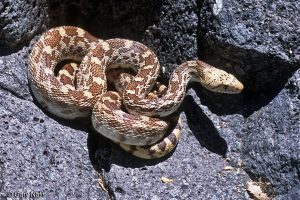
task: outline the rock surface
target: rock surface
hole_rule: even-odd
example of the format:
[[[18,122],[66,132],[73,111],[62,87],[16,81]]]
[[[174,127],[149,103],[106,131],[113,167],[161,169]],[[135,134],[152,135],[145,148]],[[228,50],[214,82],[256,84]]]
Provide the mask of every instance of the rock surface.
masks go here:
[[[0,191],[1,199],[9,196],[13,191],[17,195],[41,192],[45,199],[214,199],[252,199],[251,192],[247,191],[247,182],[252,181],[260,183],[262,189],[269,197],[277,199],[297,199],[299,193],[300,149],[300,71],[295,71],[299,66],[299,2],[295,1],[258,2],[253,0],[233,1],[187,1],[183,0],[147,1],[135,0],[123,2],[115,1],[34,1],[15,1],[5,0],[0,3],[0,138],[2,142],[0,146]],[[89,129],[86,123],[58,119],[45,111],[34,101],[27,84],[27,59],[32,45],[40,33],[50,27],[67,24],[79,26],[102,38],[123,37],[141,41],[152,48],[165,68],[163,78],[168,77],[177,64],[190,59],[199,57],[219,67],[235,73],[247,87],[241,95],[223,95],[212,93],[194,84],[182,107],[184,122],[184,128],[180,142],[174,153],[167,157],[159,160],[149,161],[134,158]],[[170,183],[163,183],[163,177],[170,179]]]
[[[260,179],[272,185],[272,187],[268,188],[268,194],[284,194],[292,188],[297,186],[300,182],[299,178],[300,158],[300,136],[299,138],[300,129],[300,69],[289,80],[282,91],[270,102],[247,118],[246,123],[246,129],[243,130],[244,137],[243,138],[244,144],[242,150],[243,164],[244,168],[253,180],[258,180]]]
[[[239,1],[233,0],[219,1],[210,0],[206,1],[201,1],[200,5],[199,26],[199,42],[203,49],[209,48],[216,54],[228,59],[232,61],[232,67],[236,69],[243,77],[244,82],[247,83],[248,87],[255,90],[268,90],[274,88],[274,83],[279,85],[285,83],[300,61],[300,50],[299,46],[300,40],[299,22],[300,18],[299,11],[300,5],[299,1],[287,0],[289,1],[265,1],[247,0]]]
[[[0,192],[1,198],[8,197],[15,199],[18,197],[34,197],[31,195],[36,195],[45,199],[102,199],[108,199],[108,194],[99,189],[98,178],[98,174],[93,168],[90,162],[87,147],[87,134],[84,127],[68,126],[69,122],[53,119],[47,115],[31,101],[25,98],[31,99],[27,85],[25,60],[21,60],[27,52],[26,48],[19,52],[5,57],[0,58],[1,67],[5,66],[9,68],[8,70],[0,71],[4,78],[0,81],[6,80],[7,86],[1,85],[0,94],[0,137],[1,141],[0,148],[0,170],[1,178],[0,182],[1,188]],[[12,73],[13,69],[18,70]]]
[[[47,18],[46,17],[45,1],[33,1],[35,0],[25,2],[21,0],[5,0],[0,2],[0,45],[1,49],[0,56],[13,52],[13,50],[21,48],[25,43],[30,41],[37,33],[41,32],[42,28],[43,28]]]

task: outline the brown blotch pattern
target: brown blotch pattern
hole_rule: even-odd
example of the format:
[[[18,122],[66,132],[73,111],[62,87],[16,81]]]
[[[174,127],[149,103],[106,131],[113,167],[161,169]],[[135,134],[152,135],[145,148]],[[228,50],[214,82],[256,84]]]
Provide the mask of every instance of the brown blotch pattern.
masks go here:
[[[69,78],[69,77],[64,74],[63,74],[61,75],[60,76],[60,82],[64,85],[73,85],[73,80]]]
[[[89,90],[93,95],[94,96],[99,95],[102,90],[102,86],[95,83],[93,83],[89,86]]]
[[[57,46],[60,42],[62,38],[62,37],[59,32],[60,31],[56,30],[51,33],[51,37],[46,37],[44,41],[45,45],[49,45],[52,48],[56,48]]]
[[[43,44],[40,40],[35,45],[29,60],[29,71],[33,77],[31,81],[37,91],[41,93],[39,101],[42,99],[42,104],[46,103],[53,108],[63,108],[61,112],[67,116],[76,113],[90,111],[94,104],[100,92],[106,91],[106,84],[100,85],[94,82],[96,76],[106,82],[104,72],[106,68],[110,63],[106,63],[107,57],[111,61],[120,62],[120,64],[133,64],[132,68],[137,71],[139,77],[129,84],[128,90],[132,90],[134,94],[123,94],[125,107],[134,111],[148,114],[157,110],[163,112],[175,108],[184,96],[185,90],[181,87],[185,87],[191,76],[194,75],[204,79],[203,67],[212,67],[199,61],[187,62],[179,66],[180,72],[171,81],[167,94],[161,98],[154,96],[160,93],[155,91],[153,96],[148,99],[143,99],[142,96],[149,91],[152,84],[157,75],[159,64],[155,55],[145,46],[137,42],[125,42],[129,40],[118,39],[108,40],[98,45],[93,51],[89,51],[89,57],[84,59],[85,65],[84,69],[80,69],[80,72],[83,76],[80,82],[86,81],[82,85],[89,89],[85,92],[81,91],[74,91],[63,86],[71,83],[74,78],[75,70],[71,67],[64,68],[69,72],[71,77],[62,74],[57,79],[50,70],[42,70],[46,68],[54,68],[58,61],[65,56],[84,56],[92,44],[89,43],[99,40],[81,29],[66,26],[52,29],[42,36]],[[114,127],[120,124],[122,120],[129,126],[133,125],[133,119],[143,121],[143,127],[138,128],[137,132],[142,134],[146,133],[145,127],[155,126],[155,128],[165,126],[160,124],[153,117],[149,120],[139,116],[135,116],[121,113],[118,121],[108,118],[106,119],[109,127],[120,129],[120,127]],[[157,156],[162,151],[170,151],[170,146],[175,146],[179,140],[176,136],[177,132],[172,132],[166,139],[161,141],[148,151],[151,158]],[[120,110],[120,104],[118,95],[112,94],[106,100],[102,99],[106,111],[107,115],[113,115],[115,110]],[[92,55],[98,58],[101,63],[91,63]],[[48,98],[44,98],[44,102],[42,97],[49,94],[55,94],[59,96]],[[229,76],[223,75],[217,81],[226,81]],[[120,141],[126,141],[126,134],[120,134]],[[62,29],[66,31],[66,35],[59,35]],[[131,147],[131,152],[138,149],[135,147]],[[132,104],[126,104],[125,100],[129,100]],[[149,99],[154,100],[149,105]],[[168,145],[169,139],[173,145]],[[48,53],[43,50],[52,50]],[[155,107],[156,102],[160,107]],[[79,37],[78,33],[83,34]],[[136,137],[144,138],[137,135]],[[151,142],[150,138],[147,143]],[[225,91],[228,88],[224,87]],[[92,92],[92,97],[89,96]],[[166,100],[172,100],[167,102]]]
[[[167,145],[165,141],[160,142],[158,145],[157,145],[160,150],[164,151],[166,147],[166,145]]]

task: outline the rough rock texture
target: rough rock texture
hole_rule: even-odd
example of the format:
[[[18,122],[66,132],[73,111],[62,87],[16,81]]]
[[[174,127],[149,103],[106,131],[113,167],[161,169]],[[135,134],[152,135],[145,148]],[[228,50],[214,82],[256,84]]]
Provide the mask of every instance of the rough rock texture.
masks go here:
[[[280,199],[284,200],[286,199],[291,200],[295,200],[299,199],[300,193],[300,184],[297,185],[297,186],[292,189],[286,194],[282,195],[279,195],[274,199],[278,200],[276,199],[280,200],[278,199],[282,200]]]
[[[201,147],[203,141],[201,134],[215,141],[222,140],[221,136],[217,135],[217,139],[213,137],[208,133],[199,133],[199,135],[193,135],[186,125],[181,140],[174,153],[166,160],[162,160],[154,162],[145,162],[130,157],[121,152],[114,153],[110,161],[115,164],[109,172],[108,176],[110,180],[110,186],[114,192],[116,199],[193,199],[201,198],[214,199],[223,199],[225,194],[227,199],[248,199],[249,197],[245,190],[248,177],[240,168],[234,168],[226,170],[228,166],[225,159],[204,147]],[[173,181],[170,183],[162,183],[163,176]],[[201,123],[201,127],[206,125]],[[184,120],[185,125],[188,122]],[[216,148],[222,148],[222,145]]]
[[[254,1],[250,0],[240,1],[199,1],[200,12],[198,28],[199,34],[199,53],[203,48],[203,53],[216,63],[225,62],[227,66],[231,66],[240,76],[247,88],[243,95],[242,110],[237,104],[237,112],[246,117],[240,137],[242,146],[237,152],[242,153],[242,166],[254,181],[262,180],[270,186],[265,190],[269,195],[284,199],[295,195],[287,192],[299,190],[300,164],[300,141],[299,136],[300,128],[299,119],[300,87],[299,69],[296,73],[295,69],[299,68],[299,12],[300,3],[296,1]],[[221,103],[223,98],[209,98],[208,104]],[[220,109],[213,107],[214,112],[223,114],[226,108]],[[279,196],[288,193],[288,196]],[[228,155],[232,154],[229,150]]]
[[[46,22],[46,9],[44,0],[40,1],[36,1],[34,0],[30,1],[14,0],[5,0],[0,2],[0,44],[1,50],[0,55],[7,54],[18,48],[22,48],[22,45],[31,40],[33,36],[40,32],[43,26]]]
[[[260,178],[266,182],[271,183],[273,187],[268,189],[270,194],[281,194],[285,193],[300,183],[299,177],[300,173],[300,97],[300,70],[298,70],[288,82],[283,90],[267,105],[254,113],[247,119],[246,124],[247,129],[244,132],[244,145],[242,151],[244,168],[252,177],[256,179]]]
[[[156,0],[156,1],[139,0],[121,1],[117,0],[107,1],[82,1],[78,0],[72,1],[67,0],[63,1],[59,0],[48,1],[50,19],[49,20],[49,26],[65,25],[68,24],[83,27],[95,35],[105,39],[117,37],[123,37],[140,40],[148,26],[152,24],[158,18],[159,14],[158,10],[162,5],[163,1]]]
[[[42,196],[46,199],[102,199],[107,199],[108,195],[104,191],[100,190],[97,182],[99,178],[97,173],[93,168],[90,162],[87,147],[87,134],[85,128],[74,125],[68,126],[69,122],[55,119],[55,120],[48,116],[38,107],[32,102],[23,98],[30,95],[27,87],[26,69],[25,63],[22,59],[24,56],[24,52],[28,52],[26,48],[17,53],[0,58],[1,67],[6,66],[12,71],[14,68],[21,73],[14,76],[8,71],[1,71],[2,79],[7,81],[8,85],[1,85],[0,94],[0,138],[1,142],[0,147],[0,172],[1,176],[0,185],[0,193],[1,199],[5,197],[10,197],[14,199],[19,196],[28,197],[32,195]]]
[[[1,57],[0,62],[0,85],[2,90],[4,90],[8,91],[16,96],[22,99],[32,99],[31,95],[29,93],[29,89],[27,86],[28,81],[27,80],[27,76],[26,65],[28,57],[28,48],[23,48],[23,49],[17,52],[10,55]]]
[[[197,44],[196,42],[197,34],[198,12],[197,7],[195,1],[166,1],[166,3],[161,7],[160,12],[159,19],[152,25],[146,30],[144,37],[143,42],[149,46],[154,50],[158,57],[160,61],[166,68],[163,75],[164,75],[169,77],[174,68],[179,64],[185,61],[197,58]],[[170,12],[170,10],[174,10],[174,12]]]
[[[263,191],[270,197],[277,199],[298,199],[300,191],[300,142],[299,138],[300,126],[300,71],[295,71],[299,66],[299,1],[256,1],[252,0],[196,1],[176,0],[152,1],[141,0],[117,1],[78,1],[51,1],[15,1],[5,0],[0,3],[0,140],[0,191],[1,199],[11,195],[10,192],[42,192],[46,199],[252,199],[251,191],[247,191],[247,181],[259,182]],[[148,161],[134,158],[89,129],[87,123],[62,120],[44,111],[33,99],[27,85],[26,66],[29,52],[39,33],[50,27],[60,25],[76,25],[84,28],[93,34],[102,38],[124,37],[140,41],[151,47],[157,54],[161,62],[165,66],[164,77],[168,77],[173,69],[183,61],[198,57],[236,74],[247,87],[241,95],[223,95],[212,93],[195,84],[188,94],[181,109],[184,120],[184,128],[181,140],[174,153],[163,159]],[[171,179],[172,183],[163,183],[161,177]]]
[[[210,0],[206,1],[200,1],[199,32],[199,39],[200,45],[210,49],[215,53],[235,62],[231,65],[242,75],[249,88],[256,90],[261,89],[267,90],[274,87],[274,81],[279,85],[285,82],[297,65],[299,66],[300,56],[300,50],[299,45],[300,41],[299,34],[300,34],[299,25],[300,16],[299,13],[300,5],[299,1],[290,0],[286,1],[267,1],[245,0],[241,1],[231,0],[217,0],[219,1]]]

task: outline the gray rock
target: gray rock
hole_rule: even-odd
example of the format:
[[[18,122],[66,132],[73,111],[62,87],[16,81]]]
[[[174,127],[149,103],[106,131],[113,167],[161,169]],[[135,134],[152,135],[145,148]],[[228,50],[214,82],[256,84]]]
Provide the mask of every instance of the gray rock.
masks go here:
[[[299,184],[292,189],[286,194],[284,195],[280,195],[276,196],[276,198],[274,199],[279,200],[286,200],[284,199],[291,200],[298,200],[300,195],[300,186]]]
[[[1,49],[0,56],[7,53],[11,52],[15,49],[21,48],[25,43],[30,41],[35,35],[45,28],[44,24],[46,23],[46,3],[44,0],[40,1],[32,0],[27,1],[17,0],[4,0],[0,2],[0,43]]]
[[[244,82],[248,88],[255,90],[268,90],[274,87],[274,83],[278,85],[285,83],[291,74],[299,64],[299,60],[300,50],[299,46],[300,42],[299,35],[299,11],[300,5],[299,1],[256,1],[252,0],[238,1],[233,0],[225,1],[210,1],[201,1],[200,5],[199,28],[199,43],[203,49],[207,49],[218,57],[220,55],[224,58],[223,63],[227,60],[230,60],[233,67],[243,78]]]
[[[225,193],[227,199],[247,199],[249,198],[244,189],[246,182],[250,178],[243,172],[239,172],[238,167],[228,171],[224,169],[228,164],[221,156],[209,151],[207,148],[201,146],[201,139],[198,141],[185,124],[181,140],[174,153],[169,158],[158,161],[145,161],[134,158],[123,152],[114,151],[111,158],[113,163],[108,175],[110,182],[110,186],[117,199],[123,198],[128,199],[198,199],[206,198],[211,199],[223,199]],[[174,181],[170,183],[162,183],[163,176]],[[210,133],[200,133],[209,137]]]
[[[100,189],[97,182],[99,178],[96,172],[90,164],[88,151],[86,142],[87,138],[86,131],[81,127],[70,127],[65,125],[67,122],[52,119],[46,115],[32,102],[21,99],[12,94],[7,91],[0,89],[0,96],[2,100],[0,104],[0,140],[1,138],[0,151],[1,155],[0,160],[1,187],[0,194],[1,198],[10,197],[14,199],[19,196],[30,197],[27,195],[42,195],[43,199],[107,199],[109,195]]]
[[[299,69],[288,82],[283,90],[267,105],[254,113],[247,119],[246,124],[247,129],[243,129],[244,134],[243,138],[244,144],[242,150],[244,168],[253,179],[262,179],[266,182],[271,183],[272,187],[268,190],[270,194],[281,194],[285,193],[300,183],[299,177],[300,163],[300,140],[299,136],[300,130],[300,71]]]
[[[300,5],[298,1],[278,1],[274,2],[238,1],[202,1],[200,5],[200,22],[198,27],[199,33],[200,46],[207,49],[203,51],[205,56],[217,63],[225,63],[233,68],[240,76],[246,88],[238,104],[242,103],[243,108],[237,105],[237,112],[246,117],[244,126],[240,128],[239,143],[234,145],[239,155],[229,150],[228,156],[233,155],[239,159],[233,159],[233,163],[237,164],[241,158],[243,167],[253,180],[266,182],[270,184],[266,192],[271,196],[286,194],[299,183],[299,163],[300,147],[299,134],[300,130],[299,119],[299,70],[294,74],[295,69],[299,68],[299,17],[298,12]],[[227,107],[220,109],[213,106],[225,99],[212,96],[207,104],[213,108],[214,112],[221,113],[227,112]],[[215,59],[217,55],[224,58]]]
[[[276,199],[295,199],[299,192],[299,158],[300,146],[299,103],[300,71],[292,74],[299,65],[299,16],[297,12],[300,3],[296,1],[259,2],[249,1],[188,1],[181,0],[151,1],[134,0],[125,2],[115,1],[22,1],[3,0],[0,4],[0,86],[0,140],[0,193],[3,198],[8,196],[12,192],[43,192],[45,199],[205,199],[251,199],[246,190],[246,183],[251,180],[265,183],[268,187],[265,192]],[[241,95],[224,95],[212,93],[195,84],[182,105],[184,128],[179,145],[173,153],[165,158],[151,161],[141,160],[129,155],[113,144],[89,129],[89,124],[79,121],[68,121],[59,119],[46,112],[34,100],[27,85],[26,69],[28,54],[39,33],[49,27],[68,24],[83,27],[93,34],[104,39],[117,37],[130,38],[140,41],[151,47],[165,67],[162,80],[166,82],[166,78],[176,66],[184,61],[199,57],[216,66],[235,73],[247,87]],[[172,179],[173,183],[162,183],[161,177]]]
[[[0,57],[0,85],[2,90],[6,90],[10,92],[16,96],[16,97],[24,99],[32,99],[27,86],[28,83],[27,78],[27,66],[28,52],[28,48],[25,47],[16,53],[11,54],[7,56]]]

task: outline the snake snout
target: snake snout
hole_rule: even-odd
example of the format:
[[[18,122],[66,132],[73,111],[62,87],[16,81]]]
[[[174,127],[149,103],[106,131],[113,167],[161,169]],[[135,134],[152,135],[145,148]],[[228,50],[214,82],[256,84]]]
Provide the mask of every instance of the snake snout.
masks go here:
[[[222,93],[235,94],[241,93],[244,87],[242,83],[234,76],[231,74],[227,74],[229,73],[224,72],[224,74],[220,76],[216,79],[215,79],[216,81],[213,88],[212,87],[212,91],[218,92]]]
[[[236,94],[241,93],[244,88],[243,84],[236,78],[232,75],[230,73],[231,79],[231,80],[228,84],[224,84],[224,92],[227,93]]]
[[[200,79],[201,84],[208,89],[215,92],[224,93],[235,94],[239,93],[243,90],[244,86],[243,85],[236,77],[231,74],[228,73],[223,70],[212,67],[208,68],[204,68],[205,79],[201,80]]]

